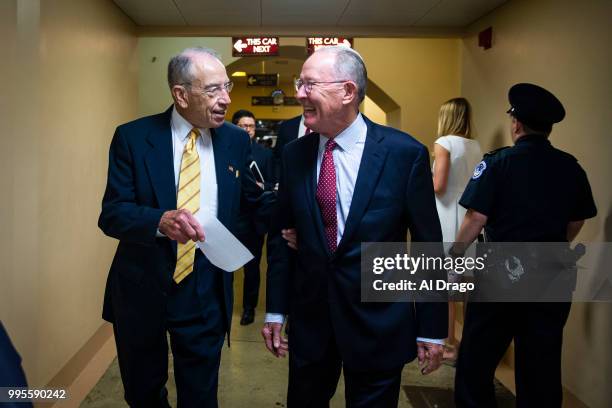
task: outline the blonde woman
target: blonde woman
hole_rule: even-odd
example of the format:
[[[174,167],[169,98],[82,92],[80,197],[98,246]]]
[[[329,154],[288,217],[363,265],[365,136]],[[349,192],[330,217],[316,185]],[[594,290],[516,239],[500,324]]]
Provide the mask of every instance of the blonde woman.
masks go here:
[[[472,139],[473,127],[471,121],[471,108],[469,102],[464,98],[454,98],[444,103],[440,108],[438,124],[438,138],[435,142],[434,147],[433,182],[436,195],[436,204],[441,224],[444,243],[453,243],[467,211],[459,204],[459,200],[476,166],[482,158],[482,153],[478,141]],[[458,342],[455,336],[455,308],[452,301],[449,305],[449,328],[447,348],[445,352],[445,358],[449,360],[455,360]]]

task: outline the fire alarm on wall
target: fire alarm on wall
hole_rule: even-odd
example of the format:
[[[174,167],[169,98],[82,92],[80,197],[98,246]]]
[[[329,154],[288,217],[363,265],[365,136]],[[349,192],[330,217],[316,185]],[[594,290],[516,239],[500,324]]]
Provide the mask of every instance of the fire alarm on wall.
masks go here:
[[[488,27],[488,28],[480,32],[478,36],[478,45],[486,50],[492,47],[492,27]]]

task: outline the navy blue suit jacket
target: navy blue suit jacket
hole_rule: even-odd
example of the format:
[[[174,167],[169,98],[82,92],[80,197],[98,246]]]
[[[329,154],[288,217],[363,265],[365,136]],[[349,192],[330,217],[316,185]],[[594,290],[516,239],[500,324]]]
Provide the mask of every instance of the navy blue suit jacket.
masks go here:
[[[280,176],[282,152],[285,146],[298,138],[299,126],[302,117],[301,115],[282,122],[279,127],[277,138],[273,151],[273,156],[275,171],[275,176],[278,181]]]
[[[1,321],[0,323],[0,387],[27,387],[27,381],[21,363],[21,358],[11,341]],[[7,401],[2,403],[2,406],[9,408],[32,407],[32,403],[28,402],[11,402]]]
[[[267,294],[267,312],[289,314],[291,329],[289,339],[292,356],[299,364],[318,361],[322,358],[332,334],[346,366],[358,370],[385,370],[399,367],[416,357],[416,337],[447,338],[447,303],[364,303],[360,302],[361,286],[361,242],[405,242],[409,231],[414,242],[442,241],[441,228],[436,208],[427,148],[408,135],[395,129],[378,125],[365,118],[368,129],[351,205],[342,238],[335,253],[331,254],[327,246],[320,210],[315,198],[319,134],[313,132],[284,147],[277,209],[269,236]],[[280,236],[280,228],[297,228],[298,252],[289,249]]]
[[[257,164],[264,178],[264,190],[273,190],[275,186],[276,182],[276,178],[273,159],[273,152],[269,148],[265,147],[258,143],[252,142],[251,146],[252,148],[252,154],[253,158]]]
[[[271,150],[253,141],[251,144],[253,158],[261,172],[264,179],[264,190],[270,192],[274,190],[276,182],[273,159]],[[268,217],[260,219],[254,216],[247,206],[240,214],[237,223],[237,234],[244,242],[244,238],[254,234],[262,236],[268,231],[269,223]],[[259,179],[254,175],[257,181]]]
[[[162,214],[166,211],[176,209],[176,189],[174,173],[170,108],[166,112],[132,121],[117,128],[110,147],[108,180],[98,224],[105,234],[120,241],[109,272],[106,288],[103,312],[103,319],[112,322],[120,318],[143,336],[164,322],[168,291],[172,284],[172,277],[176,262],[176,241],[155,237]],[[241,201],[246,205],[261,210],[260,216],[265,216],[265,209],[271,207],[271,193],[263,195],[247,166],[251,163],[251,147],[248,136],[243,130],[226,122],[222,127],[211,130],[218,188],[218,219],[231,231],[235,231],[235,224]],[[223,293],[218,295],[224,299],[229,331],[232,306],[232,274],[223,272]],[[219,272],[205,257],[198,257],[201,263],[195,266],[196,271],[202,268]]]

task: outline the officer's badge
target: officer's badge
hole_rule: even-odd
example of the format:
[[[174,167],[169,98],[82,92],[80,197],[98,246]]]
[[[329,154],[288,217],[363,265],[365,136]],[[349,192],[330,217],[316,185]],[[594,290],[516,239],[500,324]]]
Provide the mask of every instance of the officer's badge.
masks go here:
[[[521,260],[514,256],[509,257],[511,258],[505,260],[504,264],[507,274],[507,276],[512,283],[516,283],[520,280],[522,275],[525,273]]]
[[[473,174],[472,179],[474,179],[474,180],[479,178],[487,167],[487,166],[485,161],[481,161],[475,168]]]

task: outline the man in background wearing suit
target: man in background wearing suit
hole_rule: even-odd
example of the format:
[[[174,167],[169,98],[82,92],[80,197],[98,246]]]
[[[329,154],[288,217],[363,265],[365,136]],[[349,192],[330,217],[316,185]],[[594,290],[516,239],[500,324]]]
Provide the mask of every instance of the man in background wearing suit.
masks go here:
[[[253,324],[257,304],[260,284],[260,264],[265,234],[267,230],[267,225],[252,218],[248,212],[241,212],[237,223],[238,237],[255,257],[244,266],[243,309],[240,324],[245,325]],[[249,135],[251,143],[253,161],[250,166],[259,187],[266,191],[273,191],[276,185],[272,153],[269,149],[262,146],[255,141],[256,127],[256,121],[253,113],[247,110],[239,110],[232,116],[232,123],[245,130]]]
[[[232,87],[223,64],[212,49],[190,48],[173,57],[168,66],[168,81],[174,104],[166,112],[132,121],[117,128],[110,147],[108,178],[98,225],[106,234],[120,241],[107,280],[103,317],[113,325],[126,401],[133,407],[168,407],[166,384],[168,373],[168,332],[172,351],[179,407],[217,407],[217,388],[221,349],[225,335],[229,333],[232,310],[232,275],[212,265],[205,255],[195,248],[195,242],[207,237],[196,217],[204,212],[219,219],[230,231],[234,231],[241,198],[246,205],[263,208],[265,200],[248,167],[252,160],[249,139],[244,131],[224,121]]]
[[[341,370],[345,371],[346,407],[397,407],[402,367],[418,356],[425,374],[438,368],[447,334],[447,308],[445,303],[361,303],[361,242],[404,242],[409,229],[413,242],[441,241],[441,229],[436,209],[427,148],[405,133],[373,123],[359,113],[359,105],[365,96],[367,73],[362,58],[353,50],[341,46],[319,49],[304,63],[300,77],[296,82],[297,97],[303,107],[304,123],[313,132],[286,146],[283,152],[277,211],[271,227],[268,252],[267,313],[262,333],[268,350],[277,356],[285,356],[288,346],[280,333],[286,314],[291,318],[288,407],[327,407],[335,391]],[[281,234],[282,229],[295,229],[297,236],[297,253],[288,247]]]
[[[275,176],[278,181],[280,175],[282,151],[287,144],[303,136],[307,132],[311,131],[304,126],[304,119],[302,115],[283,121],[279,126],[277,138],[273,151],[273,155],[275,170]]]

